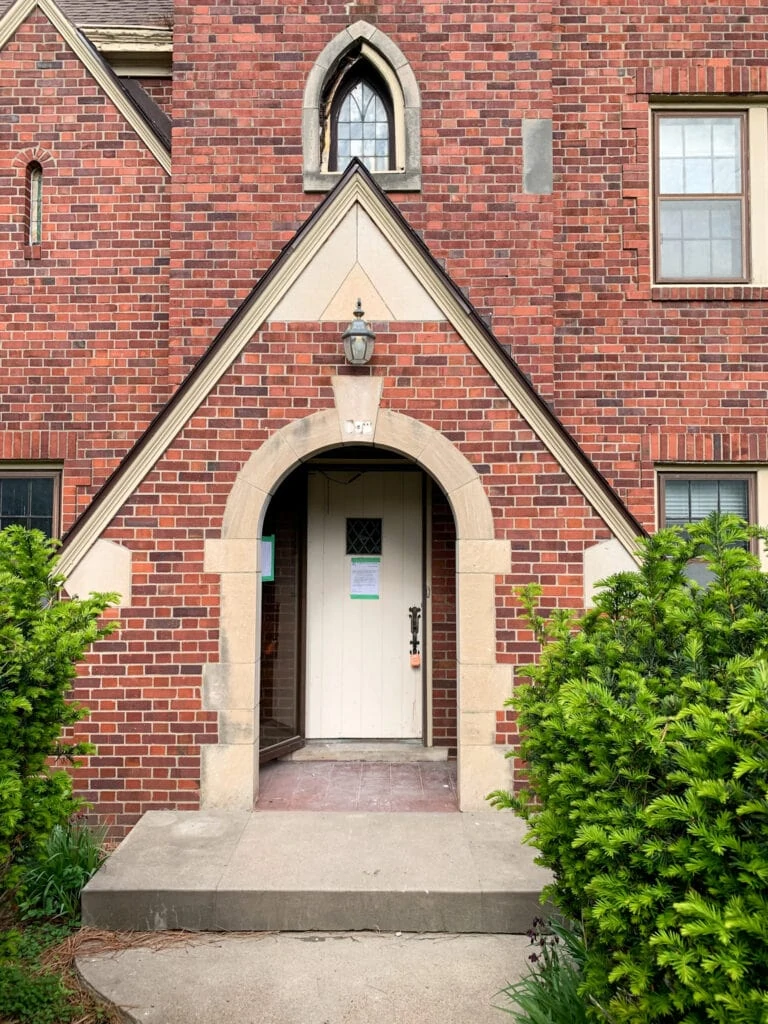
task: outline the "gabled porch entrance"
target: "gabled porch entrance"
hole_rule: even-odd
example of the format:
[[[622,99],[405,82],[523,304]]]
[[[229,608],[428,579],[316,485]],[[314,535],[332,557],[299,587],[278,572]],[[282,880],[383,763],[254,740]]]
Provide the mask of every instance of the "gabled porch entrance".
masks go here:
[[[442,494],[455,526],[451,588],[455,596],[454,627],[456,648],[452,663],[456,691],[448,703],[456,713],[457,791],[461,811],[486,809],[485,793],[511,783],[503,747],[496,744],[496,716],[511,688],[511,666],[496,661],[496,578],[510,572],[511,548],[508,541],[496,538],[489,499],[474,468],[449,440],[420,421],[381,407],[381,377],[332,377],[335,407],[286,424],[261,445],[242,469],[230,492],[220,538],[205,541],[205,570],[220,575],[220,622],[218,658],[204,667],[203,704],[219,713],[218,743],[202,746],[201,801],[203,809],[252,809],[258,793],[260,731],[264,721],[260,701],[269,694],[273,709],[281,706],[282,696],[269,691],[266,660],[270,647],[262,633],[262,600],[267,579],[280,557],[275,530],[274,563],[266,543],[273,525],[266,517],[284,481],[329,451],[363,446],[370,464],[379,456],[418,466]],[[273,671],[271,680],[292,681],[292,710],[281,753],[303,742],[304,692],[297,682],[306,676],[307,652],[294,625],[303,589],[296,570],[288,582],[293,604],[279,611],[279,630],[293,637],[293,646],[285,646],[292,672]],[[424,707],[432,708],[432,737],[428,716],[420,739],[428,745],[437,741],[437,702],[427,695],[429,674],[422,672]],[[421,620],[421,663],[429,668],[429,608]],[[410,650],[407,607],[404,628],[401,649]],[[351,598],[351,567],[342,573]],[[359,587],[373,586],[370,577],[356,582]],[[268,716],[283,725],[282,712]],[[306,503],[295,502],[294,508],[306,509]]]

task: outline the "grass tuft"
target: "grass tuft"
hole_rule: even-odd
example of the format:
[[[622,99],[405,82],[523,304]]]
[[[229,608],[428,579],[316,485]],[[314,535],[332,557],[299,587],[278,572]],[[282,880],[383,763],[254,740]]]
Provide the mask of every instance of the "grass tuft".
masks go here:
[[[23,866],[18,898],[19,911],[23,920],[61,921],[73,924],[80,920],[80,894],[83,887],[106,859],[103,849],[106,829],[93,829],[81,820],[73,820],[66,825],[54,827],[41,850]]]

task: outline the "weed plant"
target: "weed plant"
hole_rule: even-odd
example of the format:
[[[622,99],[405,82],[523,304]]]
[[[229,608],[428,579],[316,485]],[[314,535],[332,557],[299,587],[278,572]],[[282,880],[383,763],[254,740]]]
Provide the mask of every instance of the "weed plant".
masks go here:
[[[536,948],[529,957],[531,964],[526,975],[516,983],[506,986],[498,995],[504,995],[512,1005],[496,1007],[515,1017],[516,1024],[588,1024],[586,1005],[579,993],[585,954],[584,940],[579,928],[564,921],[553,920],[548,923],[537,917],[529,934],[532,943]]]
[[[55,825],[44,845],[23,867],[19,892],[19,909],[24,920],[60,920],[73,924],[80,921],[80,894],[83,887],[104,861],[103,845],[106,832],[104,828],[92,829],[81,819],[75,819],[64,825]]]

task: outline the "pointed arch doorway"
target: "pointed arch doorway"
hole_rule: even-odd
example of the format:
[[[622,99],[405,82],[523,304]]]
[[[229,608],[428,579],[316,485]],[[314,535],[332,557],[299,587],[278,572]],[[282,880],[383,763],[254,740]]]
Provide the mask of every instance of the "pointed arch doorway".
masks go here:
[[[219,661],[206,667],[204,678],[204,703],[219,713],[219,742],[202,747],[201,799],[203,807],[251,809],[258,795],[261,674],[261,577],[265,514],[281,483],[299,467],[329,449],[360,442],[360,436],[350,437],[340,412],[334,408],[292,422],[274,433],[252,456],[240,472],[228,497],[221,538],[206,541],[206,568],[220,574],[220,626]],[[510,571],[510,542],[495,537],[491,506],[476,470],[449,440],[425,424],[377,405],[369,419],[364,420],[364,443],[404,457],[421,468],[436,482],[449,504],[456,527],[456,633],[458,776],[460,810],[487,809],[484,797],[488,790],[509,784],[509,770],[502,747],[495,745],[495,715],[511,689],[511,667],[496,662],[496,576]]]
[[[304,741],[403,741],[410,756],[415,742],[455,747],[455,579],[446,579],[446,561],[453,563],[455,540],[444,521],[445,500],[438,489],[436,507],[440,529],[433,539],[433,489],[431,480],[415,462],[383,449],[355,446],[330,450],[307,461],[279,486],[265,514],[264,531],[270,564],[262,574],[260,752],[261,763],[295,750]],[[433,702],[431,620],[436,601],[440,625],[439,642],[440,688]],[[432,563],[437,552],[437,587],[433,580]],[[438,727],[433,723],[436,700]]]

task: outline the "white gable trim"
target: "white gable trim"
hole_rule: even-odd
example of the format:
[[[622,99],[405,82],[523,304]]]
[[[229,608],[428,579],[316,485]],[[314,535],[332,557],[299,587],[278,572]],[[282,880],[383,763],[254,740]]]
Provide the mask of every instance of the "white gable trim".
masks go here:
[[[37,9],[45,15],[93,77],[110,100],[151,152],[167,174],[171,174],[171,157],[169,152],[135,108],[95,50],[52,0],[17,0],[0,20],[0,50],[6,45],[26,19]]]
[[[515,408],[624,548],[634,556],[639,536],[638,527],[584,453],[569,441],[563,427],[537,398],[478,323],[467,302],[460,299],[453,287],[395,214],[364,171],[355,171],[326,201],[322,209],[272,267],[265,279],[209,350],[207,354],[96,499],[92,514],[86,513],[81,526],[76,525],[71,540],[66,541],[58,565],[66,576],[74,569],[152,469],[256,333],[356,203],[360,205],[383,234]]]

